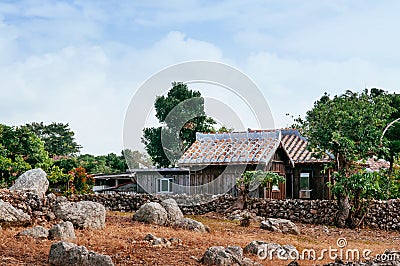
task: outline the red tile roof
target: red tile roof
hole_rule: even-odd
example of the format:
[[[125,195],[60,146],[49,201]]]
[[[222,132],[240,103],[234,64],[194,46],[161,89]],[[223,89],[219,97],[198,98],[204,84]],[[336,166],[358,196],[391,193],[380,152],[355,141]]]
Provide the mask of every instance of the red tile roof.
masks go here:
[[[368,158],[365,163],[366,166],[370,171],[377,172],[384,169],[388,169],[390,168],[390,164],[388,161],[381,159],[379,159],[371,157],[372,158]]]
[[[284,129],[286,130],[281,130],[282,134],[282,143],[284,148],[287,152],[290,159],[295,163],[322,163],[331,161],[331,158],[327,154],[321,158],[316,158],[311,151],[307,150],[307,140],[302,136],[300,134],[297,130],[291,129]]]
[[[178,162],[179,165],[199,165],[204,164],[208,165],[213,164],[256,164],[267,163],[278,147],[280,143],[277,132],[274,131],[270,132],[241,132],[227,133],[205,134],[198,133],[196,136],[197,140],[192,145],[184,154]]]
[[[222,133],[196,133],[196,140],[180,159],[177,163],[182,166],[220,164],[264,164],[268,163],[280,145],[284,148],[292,162],[293,163],[322,163],[331,160],[328,156],[320,159],[314,158],[311,152],[306,149],[307,141],[301,136],[297,130],[287,129],[281,130],[255,130],[244,132]]]

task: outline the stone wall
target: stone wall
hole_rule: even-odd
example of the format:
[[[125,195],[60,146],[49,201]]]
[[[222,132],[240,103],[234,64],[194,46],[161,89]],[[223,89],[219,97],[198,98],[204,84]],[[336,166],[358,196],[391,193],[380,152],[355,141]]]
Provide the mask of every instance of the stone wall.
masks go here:
[[[194,195],[178,194],[174,195],[162,194],[155,195],[145,194],[120,194],[103,194],[75,195],[70,197],[69,200],[74,201],[80,201],[84,200],[89,201],[94,201],[103,204],[107,210],[129,212],[138,210],[140,206],[148,202],[160,202],[165,199],[172,198],[176,200],[184,214],[193,215],[199,215],[211,212],[222,212],[231,206],[236,199],[229,195]]]
[[[29,214],[33,218],[34,222],[41,222],[45,220],[49,220],[52,219],[51,206],[52,201],[46,197],[44,199],[40,199],[38,195],[31,193],[27,192],[11,191],[7,189],[0,189],[0,200],[11,203],[10,204],[14,207],[21,210],[25,213]]]
[[[178,203],[183,213],[193,215],[199,215],[210,212],[223,212],[231,206],[237,200],[230,195],[169,195],[165,194],[161,195],[137,194],[128,195],[124,194],[99,194],[97,195],[80,195],[71,197],[70,200],[75,201],[85,200],[94,201],[101,203],[109,210],[118,211],[136,211],[142,204],[152,201],[159,202],[167,198],[174,198]],[[251,199],[248,206],[249,211],[256,214],[257,216],[266,217],[285,218],[295,222],[330,225],[334,225],[338,209],[337,202],[332,200],[303,200],[297,199],[279,200]],[[393,230],[400,230],[400,198],[399,200],[379,201],[371,201],[368,214],[364,217],[363,224],[366,227]]]
[[[297,199],[279,200],[273,200],[253,199],[247,208],[252,212],[256,213],[258,216],[265,217],[281,218],[288,219],[294,222],[310,223],[317,224],[334,225],[334,219],[338,210],[336,201],[322,200],[301,200]]]
[[[107,210],[129,212],[137,211],[141,205],[151,201],[160,202],[167,198],[174,198],[178,203],[183,213],[191,215],[199,215],[211,212],[223,212],[233,205],[236,199],[229,195],[160,195],[138,194],[92,194],[88,195],[77,195],[69,197],[69,201],[91,201],[98,202],[104,205]],[[277,200],[251,199],[248,205],[248,210],[258,216],[290,219],[290,221],[316,224],[333,225],[338,209],[336,201],[320,200]],[[32,216],[36,222],[52,219],[52,206],[58,199],[52,194],[47,195],[44,199],[40,199],[38,196],[31,193],[14,191],[4,189],[0,191],[0,200],[9,202],[15,207]],[[400,199],[395,200],[383,201],[373,201],[369,202],[369,211],[363,220],[363,226],[371,228],[378,228],[388,230],[396,230],[400,231]]]
[[[395,200],[381,201],[373,201],[369,203],[369,209],[368,213],[364,219],[364,224],[372,228],[378,228],[386,230],[395,230],[400,231],[400,198]]]

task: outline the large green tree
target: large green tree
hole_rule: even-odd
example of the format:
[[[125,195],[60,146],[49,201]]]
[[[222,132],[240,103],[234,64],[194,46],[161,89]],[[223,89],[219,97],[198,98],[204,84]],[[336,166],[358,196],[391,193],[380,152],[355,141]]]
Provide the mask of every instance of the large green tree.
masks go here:
[[[68,123],[58,123],[54,122],[46,126],[43,122],[35,122],[24,125],[36,134],[44,143],[45,148],[49,153],[50,157],[59,156],[69,156],[76,155],[80,151],[81,147],[75,140],[75,134],[70,128]]]
[[[337,218],[337,222],[338,226],[355,225],[357,217],[362,209],[360,204],[363,195],[367,195],[366,191],[374,189],[372,182],[373,176],[362,172],[359,162],[373,155],[378,154],[383,147],[381,146],[380,139],[390,117],[395,110],[390,104],[391,102],[390,98],[386,92],[379,95],[365,90],[359,93],[348,91],[344,94],[332,97],[326,94],[319,100],[315,102],[313,108],[307,112],[304,119],[298,118],[295,126],[301,128],[304,134],[308,139],[310,148],[320,154],[328,152],[333,155],[335,172],[334,177],[335,183],[332,191],[338,199],[338,203],[341,211]],[[361,180],[363,184],[359,186]]]
[[[165,167],[174,166],[182,153],[188,149],[195,140],[196,132],[210,132],[215,131],[213,125],[217,124],[213,119],[206,116],[204,109],[204,101],[199,91],[190,90],[186,84],[179,82],[174,82],[171,89],[166,96],[157,96],[154,106],[156,111],[156,116],[162,126],[158,127],[144,128],[143,133],[142,141],[145,145],[145,149],[154,163],[160,167]]]
[[[75,164],[84,168],[85,168],[88,173],[91,174],[108,173],[112,173],[125,172],[128,167],[124,156],[122,151],[120,156],[114,153],[110,153],[106,155],[102,155],[96,156],[89,154],[85,154],[81,155],[76,158],[73,158],[75,163],[70,162],[65,159],[59,161],[76,168]]]

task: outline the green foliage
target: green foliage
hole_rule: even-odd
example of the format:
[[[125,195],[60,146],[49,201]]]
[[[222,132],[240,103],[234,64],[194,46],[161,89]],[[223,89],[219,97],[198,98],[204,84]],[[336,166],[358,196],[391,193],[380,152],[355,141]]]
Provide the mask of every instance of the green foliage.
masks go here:
[[[314,103],[314,107],[306,113],[305,119],[296,119],[297,125],[294,125],[301,129],[309,142],[310,148],[317,152],[322,153],[329,151],[335,156],[338,170],[349,167],[354,162],[378,153],[380,150],[380,138],[390,116],[394,110],[390,105],[390,100],[386,93],[377,96],[365,90],[360,93],[348,91],[344,94],[331,98],[326,94],[319,100]]]
[[[143,131],[143,135],[142,142],[144,143],[146,151],[149,155],[152,161],[156,166],[163,167],[167,167],[171,165],[171,163],[167,156],[164,152],[163,146],[161,140],[161,127],[156,127],[158,128],[145,128]]]
[[[131,168],[140,168],[141,165],[149,168],[152,167],[152,163],[151,160],[148,155],[139,151],[132,150],[128,149],[126,149],[122,151],[122,153],[124,156],[128,166]]]
[[[387,193],[390,185],[390,183],[386,176],[382,173],[376,172],[368,172],[364,170],[360,170],[360,171],[350,175],[347,177],[342,177],[339,173],[335,173],[333,177],[335,181],[334,185],[330,183],[329,184],[332,188],[332,193],[336,195],[349,195],[350,200],[355,204],[358,199],[387,199],[388,195]]]
[[[59,167],[61,170],[62,168],[64,172],[67,173],[73,169],[78,167],[79,166],[79,162],[77,158],[73,157],[68,157],[66,158],[62,158],[53,161],[53,165]]]
[[[108,153],[110,154],[104,155],[96,156],[88,154],[80,155],[77,159],[77,164],[82,167],[86,169],[88,173],[92,174],[105,173],[112,173],[125,172],[128,167],[127,166],[126,161],[123,155],[117,155],[113,153]]]
[[[390,163],[390,171],[394,170],[393,169],[394,160],[400,155],[400,121],[393,122],[400,118],[400,94],[391,94],[387,96],[390,98],[390,106],[395,109],[395,110],[388,119],[387,124],[391,124],[391,125],[387,130],[384,136],[383,140],[385,149],[384,148],[382,154]],[[381,89],[378,93],[382,93]],[[394,122],[393,124],[390,123]]]
[[[48,152],[51,157],[58,156],[72,156],[79,152],[81,146],[77,144],[74,137],[75,133],[69,128],[69,124],[57,123],[54,122],[46,126],[43,122],[38,123],[34,121],[33,123],[24,125],[26,128],[33,132],[44,142],[45,148]]]
[[[179,82],[174,82],[171,89],[166,96],[157,96],[154,106],[156,111],[156,116],[162,125],[161,127],[145,128],[143,131],[142,141],[145,145],[146,150],[154,163],[160,167],[165,167],[174,166],[180,155],[188,149],[195,140],[196,132],[215,132],[213,126],[216,122],[211,118],[207,117],[204,110],[204,101],[199,91],[190,90],[187,85]]]
[[[399,161],[397,159],[396,164],[397,166],[392,170],[387,173],[387,181],[388,179],[390,183],[388,195],[388,198],[393,199],[400,198],[400,170],[398,166],[399,165]]]
[[[251,190],[252,187],[259,187],[257,186],[268,187],[274,185],[278,185],[279,183],[283,183],[286,181],[285,177],[281,176],[276,173],[268,171],[266,172],[259,170],[255,171],[247,171],[242,174],[241,177],[236,180],[236,185],[239,187],[244,186],[250,190]]]
[[[296,119],[296,127],[301,129],[308,140],[310,149],[321,155],[328,152],[334,156],[334,182],[331,186],[333,195],[338,199],[341,212],[338,217],[338,225],[342,226],[346,223],[351,226],[357,226],[360,218],[366,211],[363,199],[376,198],[382,198],[388,190],[382,181],[383,177],[374,173],[369,173],[361,170],[359,162],[373,155],[377,155],[388,147],[381,145],[381,136],[391,116],[396,110],[392,105],[391,96],[387,92],[375,90],[365,90],[359,93],[348,91],[341,95],[331,98],[326,94],[319,100],[315,102],[313,108],[307,112],[304,120],[300,118]]]
[[[2,186],[8,186],[22,173],[30,169],[39,167],[48,170],[52,163],[44,147],[44,143],[32,132],[28,129],[24,127],[12,127],[4,125],[0,125],[0,174]]]
[[[60,186],[65,186],[72,178],[71,174],[65,172],[65,169],[59,167],[55,165],[53,165],[47,175],[47,177],[50,183],[50,186],[52,186],[56,185],[62,187]]]
[[[365,214],[368,210],[368,202],[364,200],[382,200],[395,199],[400,197],[400,176],[398,170],[392,171],[383,170],[376,172],[367,171],[363,169],[348,176],[349,177],[340,176],[340,173],[335,173],[333,178],[336,182],[327,184],[332,188],[333,195],[347,195],[349,203],[351,207],[350,212],[350,218],[347,222],[350,227],[357,227]]]
[[[217,131],[219,133],[229,133],[235,131],[233,130],[235,129],[231,128],[228,127],[224,125],[220,127]]]
[[[70,171],[69,173],[72,177],[73,183],[71,187],[71,184],[68,191],[67,189],[67,193],[71,192],[75,194],[87,194],[92,193],[92,189],[94,185],[94,177],[86,173],[86,171],[83,167],[79,167]]]
[[[68,124],[56,123],[45,125],[42,123],[33,123],[18,127],[12,127],[0,124],[0,187],[9,187],[12,183],[19,175],[28,170],[34,168],[42,168],[46,173],[52,188],[59,188],[64,194],[68,195],[74,193],[89,193],[94,185],[94,180],[92,176],[86,173],[86,168],[89,173],[107,173],[124,172],[127,168],[124,156],[112,153],[100,156],[87,155],[82,155],[78,157],[72,156],[79,151],[80,147],[73,139],[74,134],[69,128]],[[48,157],[49,152],[53,156],[53,160]]]

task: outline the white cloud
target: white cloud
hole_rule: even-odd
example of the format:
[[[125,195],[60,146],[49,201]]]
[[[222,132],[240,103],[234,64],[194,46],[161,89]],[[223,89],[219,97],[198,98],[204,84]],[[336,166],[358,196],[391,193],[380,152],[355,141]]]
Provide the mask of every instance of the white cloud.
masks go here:
[[[292,115],[304,115],[305,111],[311,108],[314,101],[318,99],[326,92],[332,95],[344,93],[348,89],[355,91],[359,91],[365,88],[371,88],[376,87],[383,88],[392,92],[395,91],[399,92],[400,77],[396,73],[400,72],[400,67],[385,67],[363,60],[357,58],[341,61],[315,60],[298,60],[291,58],[285,58],[272,54],[262,52],[253,55],[249,57],[245,69],[249,75],[253,78],[264,93],[267,100],[275,116],[275,121],[278,126],[282,127],[292,124],[291,118],[285,116],[286,112]]]
[[[325,90],[335,95],[349,89],[361,90],[364,86],[394,89],[399,87],[399,54],[400,38],[397,33],[398,18],[397,12],[398,2],[356,1],[279,1],[257,1],[250,4],[244,1],[223,1],[211,4],[200,1],[182,1],[108,2],[73,1],[67,2],[40,0],[9,3],[0,3],[0,78],[2,82],[0,98],[1,102],[0,111],[2,123],[17,124],[33,121],[54,121],[69,122],[85,152],[97,153],[118,152],[122,147],[122,125],[126,108],[134,91],[146,78],[169,65],[191,60],[213,60],[231,64],[243,70],[259,84],[270,104],[278,125],[283,126],[291,122],[283,117],[285,113],[303,114]]]
[[[124,115],[130,99],[136,87],[152,74],[166,66],[183,61],[192,60],[223,60],[221,51],[211,44],[186,37],[180,32],[171,32],[164,38],[155,43],[153,47],[142,50],[129,49],[123,46],[119,46],[120,52],[126,55],[119,58],[114,58],[107,54],[107,47],[93,46],[75,46],[67,47],[53,53],[31,56],[25,60],[6,66],[0,67],[0,76],[3,90],[0,96],[0,100],[3,104],[0,108],[3,123],[15,125],[35,121],[44,121],[48,123],[54,121],[69,122],[77,137],[77,141],[84,146],[83,152],[97,153],[118,152],[122,149],[122,132]]]

